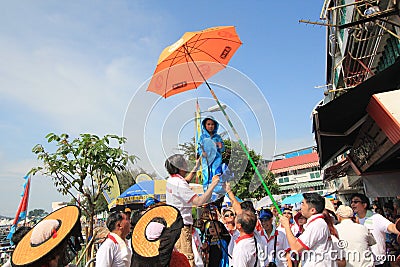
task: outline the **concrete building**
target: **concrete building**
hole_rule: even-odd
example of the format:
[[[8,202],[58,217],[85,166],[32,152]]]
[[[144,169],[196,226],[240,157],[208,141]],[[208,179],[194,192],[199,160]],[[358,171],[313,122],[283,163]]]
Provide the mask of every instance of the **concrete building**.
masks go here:
[[[318,155],[313,147],[309,147],[303,149],[292,151],[275,156],[273,161],[269,163],[268,168],[275,176],[276,182],[279,186],[281,195],[290,195],[296,193],[300,193],[316,191],[322,195],[327,194],[330,188],[326,186],[321,175]]]
[[[400,21],[399,12],[400,2],[391,0],[371,1],[337,0],[326,0],[322,6],[321,19],[325,20],[327,28],[326,43],[326,88],[323,99],[313,112],[313,125],[319,158],[325,180],[335,184],[341,194],[345,195],[363,188],[369,197],[392,197],[400,194],[400,112],[399,108],[400,96]]]

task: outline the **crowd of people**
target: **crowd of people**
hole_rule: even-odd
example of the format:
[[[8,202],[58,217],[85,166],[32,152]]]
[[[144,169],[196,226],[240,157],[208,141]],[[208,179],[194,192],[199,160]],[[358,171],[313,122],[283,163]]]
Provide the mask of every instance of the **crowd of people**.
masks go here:
[[[191,266],[328,266],[381,266],[385,264],[396,264],[395,257],[389,257],[387,248],[392,246],[394,255],[399,261],[398,252],[398,244],[400,223],[397,217],[386,218],[378,213],[370,210],[370,201],[364,194],[352,194],[350,203],[346,206],[337,201],[330,201],[316,193],[304,193],[300,211],[295,211],[288,207],[273,207],[269,209],[255,210],[252,203],[248,201],[239,203],[231,190],[229,183],[225,183],[224,188],[232,203],[232,207],[219,210],[208,207],[204,215],[194,224],[192,216],[185,224],[186,232],[193,232],[193,225],[200,236],[201,241],[191,246],[187,236],[181,235],[187,241],[185,249],[180,251],[187,256]],[[210,191],[219,181],[218,175],[213,176],[211,185],[201,199],[191,190],[187,182],[187,163],[182,155],[175,155],[166,160],[166,166],[170,176],[167,183],[167,203],[176,207],[182,212],[187,214],[190,207],[202,205],[210,196]],[[168,164],[175,166],[174,172],[169,170]],[[200,261],[202,265],[194,264]],[[395,241],[390,242],[391,236]],[[277,213],[281,209],[281,216]],[[205,219],[206,224],[200,222]],[[172,201],[177,199],[181,202]]]
[[[394,266],[399,263],[400,222],[398,208],[399,199],[395,199],[393,207],[380,208],[377,202],[370,203],[369,199],[363,194],[353,194],[348,205],[329,200],[316,193],[304,193],[300,210],[294,210],[289,206],[281,207],[277,206],[265,207],[257,211],[251,201],[238,202],[228,181],[222,187],[232,203],[230,207],[209,204],[212,192],[220,181],[218,173],[213,176],[206,191],[200,197],[190,188],[189,182],[196,173],[199,163],[190,171],[183,155],[177,154],[166,159],[165,167],[170,176],[167,181],[166,194],[166,203],[161,203],[153,199],[147,199],[141,212],[133,212],[129,209],[110,213],[105,224],[109,231],[96,253],[95,266],[106,267],[177,266],[181,267],[192,266],[229,267],[300,266]],[[67,206],[50,214],[31,229],[27,229],[19,239],[10,261],[11,266],[38,266],[49,267],[67,266],[77,254],[83,241],[81,232],[79,207]]]

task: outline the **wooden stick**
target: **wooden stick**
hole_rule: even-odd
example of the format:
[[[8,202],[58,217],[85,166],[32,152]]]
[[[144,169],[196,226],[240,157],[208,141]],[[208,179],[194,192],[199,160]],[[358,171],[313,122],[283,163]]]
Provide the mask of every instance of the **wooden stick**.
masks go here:
[[[81,255],[76,263],[77,267],[78,266],[83,257],[86,253],[86,252],[91,245],[94,241],[97,234],[97,230],[96,228],[93,232],[93,236],[92,238],[87,245],[83,251]]]

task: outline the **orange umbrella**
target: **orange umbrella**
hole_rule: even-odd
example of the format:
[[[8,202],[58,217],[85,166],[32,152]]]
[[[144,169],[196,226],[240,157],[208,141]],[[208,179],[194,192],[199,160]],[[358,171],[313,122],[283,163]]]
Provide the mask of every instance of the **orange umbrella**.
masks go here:
[[[222,27],[215,27],[195,32],[187,32],[176,42],[163,50],[159,58],[156,69],[151,80],[147,90],[158,94],[166,98],[172,95],[196,88],[212,76],[221,70],[226,66],[233,55],[242,43],[239,38],[233,26],[224,26]]]
[[[179,93],[196,88],[205,82],[212,95],[228,122],[241,147],[247,156],[251,164],[270,198],[277,209],[281,213],[279,208],[257,167],[254,162],[225,111],[214,92],[206,80],[225,67],[233,55],[242,43],[239,38],[233,26],[226,26],[211,28],[196,32],[187,32],[176,42],[172,45],[165,48],[159,58],[157,66],[147,90],[158,94],[166,98]]]

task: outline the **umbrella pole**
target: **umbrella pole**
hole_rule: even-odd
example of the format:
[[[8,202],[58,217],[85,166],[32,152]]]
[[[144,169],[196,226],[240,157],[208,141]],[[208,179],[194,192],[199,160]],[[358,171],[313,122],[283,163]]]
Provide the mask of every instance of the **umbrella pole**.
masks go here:
[[[268,187],[265,183],[262,176],[259,171],[247,149],[241,140],[241,139],[238,133],[232,123],[227,113],[226,113],[219,100],[215,93],[205,78],[195,62],[191,56],[185,44],[184,47],[186,51],[186,52],[196,67],[203,79],[213,97],[217,103],[220,109],[224,115],[227,121],[239,143],[240,146],[247,156],[247,157],[255,171],[263,186],[274,205],[279,213],[279,214],[283,215],[277,203],[274,199]]]

